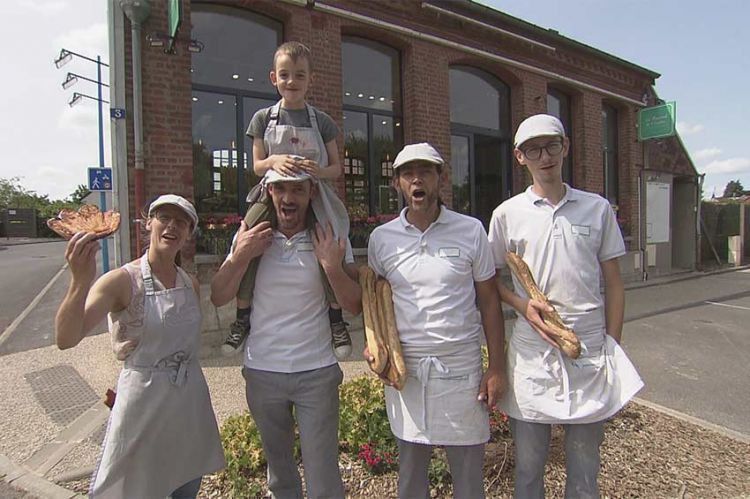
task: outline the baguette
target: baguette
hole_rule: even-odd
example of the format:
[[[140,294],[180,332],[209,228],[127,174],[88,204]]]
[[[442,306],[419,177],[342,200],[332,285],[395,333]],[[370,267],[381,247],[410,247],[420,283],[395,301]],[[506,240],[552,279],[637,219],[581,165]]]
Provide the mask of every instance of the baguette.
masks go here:
[[[381,330],[385,335],[385,341],[388,348],[389,359],[386,374],[387,378],[397,390],[402,390],[406,382],[407,376],[407,372],[401,348],[401,345],[395,321],[395,315],[392,298],[392,291],[389,282],[385,279],[378,279],[376,285],[376,292],[381,318]]]
[[[558,313],[545,295],[539,289],[529,268],[522,258],[515,253],[511,252],[506,252],[506,260],[511,270],[516,276],[525,290],[528,296],[532,299],[544,303],[552,308],[552,311],[542,311],[542,316],[545,322],[553,332],[552,338],[564,353],[570,358],[575,359],[579,357],[581,352],[581,345],[579,340],[572,329],[566,327]]]
[[[367,360],[370,368],[373,372],[379,375],[384,373],[387,366],[388,358],[388,352],[379,327],[378,310],[376,299],[375,284],[376,277],[373,270],[366,266],[361,266],[359,269],[359,282],[362,290],[363,312],[363,318],[366,340],[368,349],[373,360]]]

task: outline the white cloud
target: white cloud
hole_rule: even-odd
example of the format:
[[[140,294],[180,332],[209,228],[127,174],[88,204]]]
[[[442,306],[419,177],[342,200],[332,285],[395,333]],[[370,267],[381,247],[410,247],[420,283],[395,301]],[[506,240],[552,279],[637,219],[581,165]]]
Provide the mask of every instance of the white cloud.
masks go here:
[[[722,150],[718,148],[715,147],[711,148],[702,149],[697,151],[693,154],[693,158],[697,160],[704,160],[712,158],[717,156],[721,154]]]
[[[704,130],[704,126],[701,124],[693,124],[685,122],[677,122],[676,126],[677,130],[680,135],[690,135],[698,133]]]
[[[729,174],[750,172],[750,158],[740,157],[723,160],[714,160],[700,169],[705,173],[710,174]]]
[[[54,49],[64,48],[66,49],[93,59],[98,55],[102,57],[104,63],[108,63],[107,59],[109,54],[107,24],[104,22],[89,25],[88,27],[71,30],[60,35],[54,39],[53,44]],[[84,64],[91,70],[83,75],[91,74],[95,75],[96,65],[87,61],[74,58]],[[103,69],[103,79],[106,81],[108,70],[105,66]]]
[[[63,11],[68,7],[68,2],[61,0],[16,0],[16,4],[22,7],[47,16],[55,15]]]

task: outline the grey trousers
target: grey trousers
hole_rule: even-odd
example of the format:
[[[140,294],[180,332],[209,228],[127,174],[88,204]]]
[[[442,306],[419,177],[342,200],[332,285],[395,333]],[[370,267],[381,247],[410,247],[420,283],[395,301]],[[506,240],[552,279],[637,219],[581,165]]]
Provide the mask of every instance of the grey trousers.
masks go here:
[[[604,434],[604,421],[588,424],[573,424],[563,425],[565,433],[564,443],[566,468],[566,478],[565,497],[572,499],[599,498],[598,477],[600,466],[600,448]],[[514,499],[544,499],[544,473],[549,451],[551,431],[551,425],[517,420],[510,418],[510,425],[514,440],[516,456]]]
[[[444,446],[448,460],[453,483],[453,498],[458,499],[484,499],[483,469],[485,444],[468,446]],[[428,475],[428,469],[434,445],[430,445],[408,442],[397,438],[399,454],[398,498],[403,499],[430,499],[430,485]]]
[[[308,498],[344,498],[344,491],[338,464],[338,429],[339,407],[338,388],[344,377],[338,363],[324,368],[296,373],[279,373],[243,368],[243,375],[246,381],[246,397],[250,411],[259,430],[268,467],[268,485],[272,497],[282,499],[303,497],[301,482],[293,454],[295,417],[298,426]]]

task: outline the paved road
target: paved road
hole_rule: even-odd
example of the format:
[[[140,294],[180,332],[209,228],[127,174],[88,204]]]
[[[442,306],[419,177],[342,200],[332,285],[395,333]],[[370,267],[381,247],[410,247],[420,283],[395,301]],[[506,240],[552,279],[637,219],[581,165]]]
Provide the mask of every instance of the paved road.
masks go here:
[[[66,242],[58,242],[29,244],[9,246],[0,246],[0,288],[2,292],[2,298],[0,302],[0,334],[20,314],[64,264],[63,254]]]
[[[641,398],[746,434],[750,436],[750,391],[747,386],[750,375],[750,271],[738,271],[627,291],[624,346],[639,370],[646,383],[646,388],[639,394]]]
[[[54,317],[57,309],[68,287],[70,276],[67,270],[57,278],[38,303],[8,335],[3,334],[8,326],[19,316],[63,267],[65,241],[6,246],[0,246],[0,287],[2,294],[0,301],[0,334],[4,336],[0,342],[0,356],[47,346],[53,345]],[[102,321],[93,331],[106,331],[106,321]],[[97,268],[101,269],[98,255]]]

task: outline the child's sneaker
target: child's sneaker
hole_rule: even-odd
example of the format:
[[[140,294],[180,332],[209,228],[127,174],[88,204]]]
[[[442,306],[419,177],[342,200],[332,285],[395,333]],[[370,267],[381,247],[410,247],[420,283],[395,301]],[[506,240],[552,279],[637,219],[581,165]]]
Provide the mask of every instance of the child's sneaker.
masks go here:
[[[230,327],[230,331],[225,341],[221,346],[221,351],[224,356],[230,356],[236,353],[243,343],[250,330],[249,316],[241,319],[239,318],[234,321]]]
[[[351,338],[347,329],[348,324],[343,321],[331,323],[332,340],[335,356],[339,362],[346,359],[352,354],[352,343]]]

